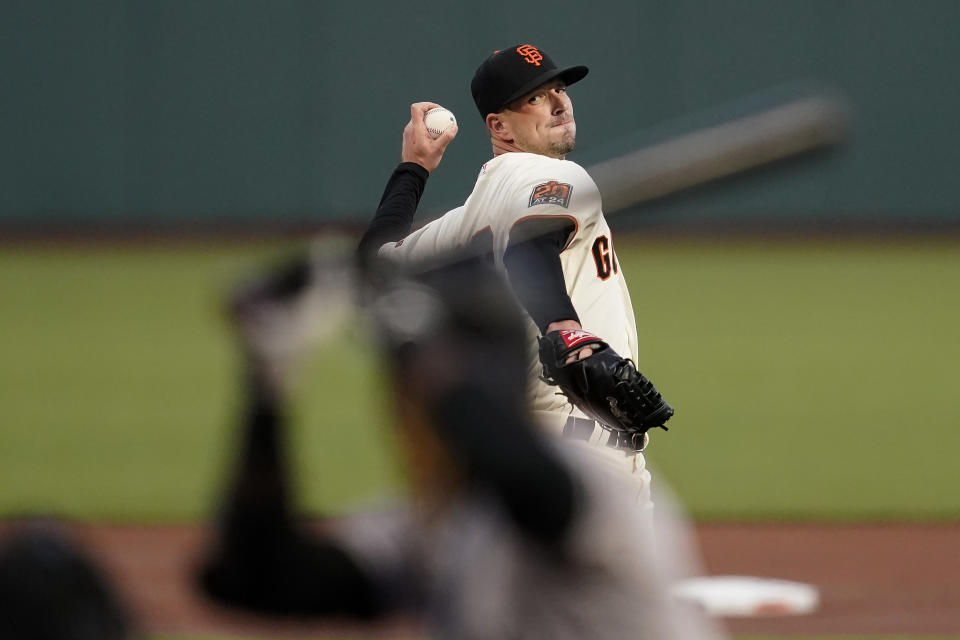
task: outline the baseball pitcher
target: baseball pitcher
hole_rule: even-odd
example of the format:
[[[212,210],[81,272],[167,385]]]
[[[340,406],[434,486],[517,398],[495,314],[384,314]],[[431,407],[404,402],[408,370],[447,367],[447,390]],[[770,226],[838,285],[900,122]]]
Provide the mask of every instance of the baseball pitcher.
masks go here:
[[[540,422],[550,430],[598,449],[631,482],[640,505],[649,505],[649,475],[642,455],[651,427],[662,427],[674,411],[634,365],[638,356],[636,323],[627,286],[617,260],[612,234],[602,212],[601,194],[584,168],[564,158],[575,146],[576,124],[568,87],[587,76],[587,67],[558,68],[544,51],[525,43],[497,51],[480,64],[471,83],[473,98],[490,136],[494,157],[481,167],[475,187],[464,204],[411,233],[413,215],[429,174],[438,166],[443,151],[458,131],[453,127],[434,140],[426,133],[422,116],[437,104],[414,103],[404,135],[402,162],[393,173],[375,217],[360,244],[361,255],[409,264],[430,263],[436,256],[457,249],[488,256],[505,273],[529,323],[529,375],[532,406]]]

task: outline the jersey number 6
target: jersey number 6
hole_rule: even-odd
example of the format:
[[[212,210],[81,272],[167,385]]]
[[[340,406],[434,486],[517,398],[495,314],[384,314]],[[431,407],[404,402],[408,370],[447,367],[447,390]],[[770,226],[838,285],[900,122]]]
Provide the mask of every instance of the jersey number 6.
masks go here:
[[[597,271],[597,276],[602,280],[608,279],[612,273],[618,273],[618,266],[615,254],[611,246],[610,240],[604,234],[597,237],[592,246],[592,253],[595,263]]]

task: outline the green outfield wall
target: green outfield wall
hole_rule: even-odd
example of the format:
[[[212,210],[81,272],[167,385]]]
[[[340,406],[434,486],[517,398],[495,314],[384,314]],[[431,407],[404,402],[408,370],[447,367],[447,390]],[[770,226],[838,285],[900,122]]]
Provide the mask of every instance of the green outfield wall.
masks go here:
[[[853,116],[849,142],[833,152],[646,208],[651,215],[687,219],[756,220],[787,219],[960,221],[960,130],[957,126],[960,4],[953,0],[723,0],[515,3],[322,2],[315,0],[235,1],[3,0],[0,6],[0,223],[101,225],[257,221],[292,222],[362,219],[375,207],[384,180],[399,156],[400,136],[411,102],[428,98],[448,106],[460,117],[461,133],[429,187],[423,206],[428,214],[460,202],[489,151],[467,87],[474,68],[487,52],[519,42],[537,43],[563,64],[589,64],[592,74],[573,90],[581,140],[577,158],[587,165],[628,139],[657,139],[742,111],[790,91],[827,90],[845,98]]]

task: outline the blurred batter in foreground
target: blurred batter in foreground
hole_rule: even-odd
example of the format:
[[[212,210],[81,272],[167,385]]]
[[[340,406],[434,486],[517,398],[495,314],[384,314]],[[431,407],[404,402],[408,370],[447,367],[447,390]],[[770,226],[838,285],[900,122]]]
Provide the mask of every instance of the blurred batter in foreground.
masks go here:
[[[398,436],[409,470],[411,501],[390,512],[345,518],[322,533],[303,529],[294,518],[284,444],[284,406],[289,378],[244,317],[268,307],[297,306],[305,291],[324,291],[317,279],[328,273],[331,286],[350,286],[330,269],[283,271],[254,284],[237,307],[248,366],[249,401],[238,464],[227,489],[212,548],[200,577],[205,591],[221,602],[265,613],[324,616],[349,615],[369,620],[404,610],[422,617],[434,638],[499,639],[505,638],[694,639],[714,637],[688,610],[681,615],[667,593],[666,579],[653,556],[645,512],[634,508],[634,494],[586,444],[543,436],[531,419],[526,391],[525,332],[520,313],[502,278],[479,261],[468,259],[419,276],[399,278],[370,272],[374,290],[367,311],[374,321],[390,376]]]

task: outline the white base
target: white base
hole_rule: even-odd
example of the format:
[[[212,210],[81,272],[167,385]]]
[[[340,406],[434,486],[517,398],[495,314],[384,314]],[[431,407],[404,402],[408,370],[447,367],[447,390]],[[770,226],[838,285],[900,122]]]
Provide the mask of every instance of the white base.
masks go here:
[[[743,617],[810,614],[819,606],[819,593],[815,586],[803,583],[784,580],[744,576],[708,576],[683,580],[673,586],[672,593],[682,601],[696,605],[712,616]]]

